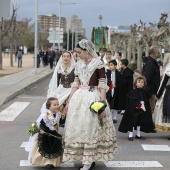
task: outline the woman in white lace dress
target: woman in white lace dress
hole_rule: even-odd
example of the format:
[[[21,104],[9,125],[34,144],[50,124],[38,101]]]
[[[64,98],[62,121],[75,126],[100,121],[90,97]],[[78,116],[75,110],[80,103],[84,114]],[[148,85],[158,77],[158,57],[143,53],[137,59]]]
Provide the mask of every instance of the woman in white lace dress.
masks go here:
[[[113,160],[115,154],[117,154],[117,145],[116,134],[114,126],[112,120],[110,116],[110,111],[108,105],[106,108],[99,116],[95,113],[91,112],[89,108],[92,102],[99,101],[106,101],[106,92],[108,89],[105,76],[105,67],[101,60],[98,57],[95,51],[94,45],[90,41],[83,39],[77,45],[77,52],[80,58],[76,65],[75,69],[75,73],[76,77],[74,82],[72,86],[72,91],[67,103],[66,107],[67,117],[65,127],[65,138],[64,136],[65,146],[63,160],[65,162],[70,162],[81,161],[84,166],[79,169],[84,170],[90,170],[94,168],[94,162],[105,162]],[[99,123],[99,119],[103,119],[104,124],[103,128]]]
[[[163,76],[161,83],[156,96],[158,100],[157,100],[154,112],[156,115],[155,126],[158,131],[170,132],[170,97],[170,53],[169,53],[165,55],[163,65],[164,69]],[[168,138],[170,141],[170,136]]]

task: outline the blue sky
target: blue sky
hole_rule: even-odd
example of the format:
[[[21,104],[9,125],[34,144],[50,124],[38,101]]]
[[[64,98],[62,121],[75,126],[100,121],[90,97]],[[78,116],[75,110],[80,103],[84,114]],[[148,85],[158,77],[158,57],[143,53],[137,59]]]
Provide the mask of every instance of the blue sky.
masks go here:
[[[39,12],[38,10],[39,15],[43,15],[54,14],[59,15],[59,1],[63,3],[75,2],[77,4],[71,5],[61,5],[61,16],[66,17],[66,18],[72,15],[76,15],[83,20],[83,25],[86,29],[87,33],[87,38],[90,39],[91,37],[91,33],[92,27],[96,27],[100,26],[99,15],[103,15],[102,25],[105,26],[109,25],[113,27],[113,26],[124,25],[129,25],[137,23],[138,24],[140,19],[148,24],[150,22],[158,22],[161,15],[163,12],[169,13],[168,21],[170,21],[170,0],[42,0],[38,0],[39,4]],[[35,0],[11,0],[12,4],[16,5],[16,4],[20,6],[18,10],[18,20],[26,17],[32,18],[32,23],[34,22],[35,10]]]

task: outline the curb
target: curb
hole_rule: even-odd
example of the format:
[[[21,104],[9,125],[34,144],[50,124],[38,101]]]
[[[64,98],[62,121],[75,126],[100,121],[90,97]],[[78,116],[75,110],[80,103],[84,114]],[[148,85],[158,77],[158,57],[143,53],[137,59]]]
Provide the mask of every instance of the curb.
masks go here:
[[[0,101],[0,106],[1,106],[14,98],[19,95],[25,92],[25,91],[30,89],[38,83],[45,79],[53,74],[53,72],[48,73],[47,75],[43,76],[36,80],[35,80],[29,84],[24,87],[21,88],[13,93],[9,95],[2,101]]]

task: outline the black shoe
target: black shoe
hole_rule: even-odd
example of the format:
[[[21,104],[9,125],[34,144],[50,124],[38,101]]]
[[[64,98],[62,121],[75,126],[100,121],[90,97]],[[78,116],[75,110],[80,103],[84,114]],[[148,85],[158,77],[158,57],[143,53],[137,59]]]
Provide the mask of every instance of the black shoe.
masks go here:
[[[95,167],[95,162],[93,162],[89,170],[90,170],[94,169]],[[91,169],[91,168],[92,168],[93,169]]]
[[[129,141],[133,141],[133,137],[129,137],[128,139]]]
[[[138,139],[145,140],[145,138],[141,136],[140,137],[136,135],[136,137],[134,138]]]
[[[117,120],[115,119],[113,119],[113,123],[117,123]]]
[[[157,131],[155,129],[150,132],[152,133],[156,133]]]
[[[49,164],[46,166],[47,170],[51,170],[53,167],[53,165]]]
[[[170,136],[168,136],[168,140],[170,140]]]

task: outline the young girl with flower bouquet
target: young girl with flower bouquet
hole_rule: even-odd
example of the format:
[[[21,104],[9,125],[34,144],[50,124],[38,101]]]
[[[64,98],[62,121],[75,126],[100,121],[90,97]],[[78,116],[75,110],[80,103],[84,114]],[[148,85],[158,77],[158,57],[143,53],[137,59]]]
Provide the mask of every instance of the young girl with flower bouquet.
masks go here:
[[[52,169],[50,168],[59,166],[62,160],[63,148],[62,141],[62,137],[60,133],[59,124],[64,124],[66,120],[61,117],[61,113],[59,111],[59,103],[57,98],[52,97],[47,100],[46,104],[47,112],[42,118],[39,123],[39,127],[36,126],[36,124],[32,124],[30,127],[29,131],[30,135],[33,135],[32,140],[30,147],[27,147],[26,150],[29,151],[29,161],[34,165],[43,165],[47,166],[47,169]]]
[[[135,89],[131,90],[127,95],[129,99],[129,102],[121,121],[120,125],[118,129],[120,132],[127,133],[129,130],[129,138],[128,136],[129,141],[133,141],[133,132],[135,128],[137,131],[136,139],[144,140],[145,138],[140,135],[140,131],[147,133],[153,132],[154,128],[154,123],[153,125],[151,110],[149,102],[149,98],[150,96],[146,91],[144,88],[146,85],[146,81],[145,77],[141,76],[137,78],[136,79],[134,83]]]

